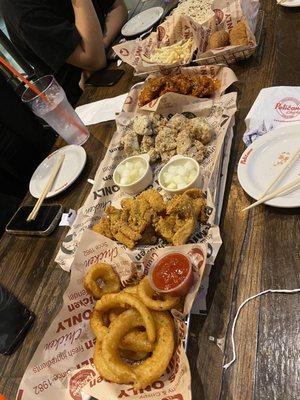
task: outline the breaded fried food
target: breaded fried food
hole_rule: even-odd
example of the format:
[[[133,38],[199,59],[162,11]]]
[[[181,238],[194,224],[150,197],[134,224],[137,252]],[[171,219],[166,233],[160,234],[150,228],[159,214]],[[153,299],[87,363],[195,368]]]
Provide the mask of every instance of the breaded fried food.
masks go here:
[[[174,245],[178,245],[185,244],[194,231],[196,226],[196,218],[194,209],[192,203],[188,198],[181,195],[177,195],[172,198],[167,204],[166,209],[166,216],[159,218],[155,226],[157,232],[166,240]]]
[[[249,41],[247,33],[247,29],[245,23],[242,21],[240,21],[232,28],[229,34],[230,40],[230,44],[233,45],[248,45],[249,43]]]
[[[230,44],[229,39],[229,34],[225,30],[222,30],[214,32],[211,36],[210,36],[208,44],[208,49],[215,49],[228,46]]]
[[[201,223],[205,223],[207,219],[206,212],[206,200],[203,192],[199,189],[190,189],[166,202],[158,191],[153,188],[143,192],[135,198],[126,198],[121,201],[121,209],[117,209],[112,206],[107,207],[106,214],[94,228],[94,230],[105,235],[106,232],[111,235],[111,238],[118,241],[132,250],[137,244],[143,244],[152,245],[156,243],[159,236],[168,242],[177,245],[186,243],[195,230],[197,219]]]
[[[141,107],[166,93],[171,92],[199,97],[208,97],[212,95],[219,86],[219,82],[217,80],[205,75],[196,75],[190,76],[179,73],[176,74],[152,78],[145,82],[145,84],[139,95],[138,104]]]
[[[139,105],[142,106],[150,102],[154,99],[158,97],[159,97],[159,93],[163,90],[166,83],[166,81],[164,77],[158,77],[160,78],[155,77],[148,80],[147,84],[145,86],[142,90],[139,96]]]

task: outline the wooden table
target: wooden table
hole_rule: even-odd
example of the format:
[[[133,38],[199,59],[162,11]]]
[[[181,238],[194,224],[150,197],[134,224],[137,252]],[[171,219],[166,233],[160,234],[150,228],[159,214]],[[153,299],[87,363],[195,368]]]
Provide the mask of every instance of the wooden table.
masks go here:
[[[244,193],[237,180],[236,169],[239,157],[244,149],[242,138],[245,127],[243,121],[261,88],[276,85],[300,85],[300,9],[286,9],[276,5],[275,0],[264,0],[261,5],[265,11],[264,44],[254,58],[233,67],[240,80],[238,85],[239,97],[237,117],[221,225],[222,236],[224,243],[211,274],[208,296],[209,316],[192,316],[188,354],[191,365],[193,400],[297,400],[300,395],[299,360],[300,306],[299,295],[269,295],[249,303],[242,312],[237,326],[236,337],[238,359],[228,372],[222,370],[224,355],[216,343],[208,340],[209,335],[222,340],[218,342],[225,353],[227,361],[231,356],[231,346],[229,340],[230,326],[238,307],[245,298],[267,288],[300,288],[300,226],[299,209],[284,210],[261,206],[242,214],[241,209],[249,204],[250,198]],[[10,357],[0,356],[0,391],[10,400],[14,399],[21,378],[41,338],[60,309],[63,295],[69,280],[69,275],[56,265],[53,260],[66,233],[67,228],[58,228],[49,238],[25,238],[3,235],[0,244],[0,282],[13,291],[37,316],[34,326],[20,349]],[[65,209],[79,208],[91,188],[86,179],[93,177],[114,132],[114,123],[108,122],[91,127],[91,137],[84,147],[88,155],[88,162],[80,179],[64,193],[52,201],[64,204]],[[84,103],[125,93],[135,81],[130,68],[123,65],[126,73],[118,84],[111,88],[87,89],[79,103]],[[28,195],[25,201],[26,205],[32,203],[33,199]]]

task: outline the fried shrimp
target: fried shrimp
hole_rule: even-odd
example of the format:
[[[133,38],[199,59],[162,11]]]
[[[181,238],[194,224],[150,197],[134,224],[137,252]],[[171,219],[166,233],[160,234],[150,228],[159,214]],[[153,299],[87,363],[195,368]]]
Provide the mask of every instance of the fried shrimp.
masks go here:
[[[111,265],[104,263],[100,263],[92,266],[88,271],[84,279],[84,286],[87,291],[96,299],[100,299],[104,294],[109,293],[115,293],[120,291],[120,281],[118,276],[113,269]],[[101,280],[104,284],[103,288],[98,284],[98,280]]]
[[[138,284],[138,294],[141,299],[146,306],[150,309],[160,311],[165,310],[169,310],[176,306],[180,302],[180,298],[172,296],[165,294],[161,295],[162,300],[154,299],[155,291],[151,287],[149,282],[148,277],[144,277],[142,281]]]

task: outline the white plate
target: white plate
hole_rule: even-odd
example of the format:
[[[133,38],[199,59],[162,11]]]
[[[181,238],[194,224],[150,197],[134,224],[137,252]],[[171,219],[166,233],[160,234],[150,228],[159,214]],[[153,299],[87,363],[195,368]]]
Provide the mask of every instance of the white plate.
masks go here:
[[[286,7],[300,7],[300,0],[286,0],[281,3],[277,3],[280,5]]]
[[[122,35],[127,36],[132,36],[137,35],[144,32],[152,27],[161,17],[163,13],[163,7],[152,7],[136,15],[127,22],[123,27],[121,31]]]
[[[241,185],[246,192],[252,197],[257,200],[279,173],[286,163],[300,146],[300,125],[291,125],[283,128],[279,128],[267,133],[258,139],[244,151],[238,165],[238,178]],[[281,197],[274,198],[264,203],[271,206],[288,208],[300,206],[300,188]],[[286,174],[271,190],[274,190],[300,176],[300,159],[298,158],[289,169]]]
[[[29,185],[29,189],[32,196],[36,198],[39,198],[50,176],[52,170],[58,158],[62,153],[66,155],[60,170],[50,191],[46,197],[49,198],[54,196],[60,193],[66,189],[75,181],[82,171],[86,162],[86,152],[81,146],[73,145],[68,145],[51,154],[39,165],[33,174]]]

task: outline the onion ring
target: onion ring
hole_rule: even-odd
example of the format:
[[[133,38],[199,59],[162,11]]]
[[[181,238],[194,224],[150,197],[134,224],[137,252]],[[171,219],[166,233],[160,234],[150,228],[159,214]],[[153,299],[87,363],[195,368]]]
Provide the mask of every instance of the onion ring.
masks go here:
[[[174,337],[174,324],[173,319],[168,312],[162,312],[152,311],[157,329],[157,339],[152,355],[139,365],[133,366],[134,371],[137,378],[134,384],[134,388],[139,389],[143,389],[161,377],[166,370],[174,351],[175,342]]]
[[[149,353],[145,352],[136,352],[128,350],[121,350],[120,353],[121,357],[127,359],[127,360],[136,361],[140,361],[146,358],[147,357]]]
[[[180,298],[178,297],[171,296],[167,294],[162,294],[163,300],[155,300],[152,298],[155,292],[150,285],[148,278],[145,276],[138,286],[138,296],[147,307],[153,310],[160,311],[173,309],[180,301]]]
[[[104,263],[100,263],[92,266],[88,271],[84,279],[84,286],[87,291],[96,299],[100,299],[104,294],[109,293],[115,293],[120,291],[120,281],[118,276],[113,269],[111,265]],[[98,285],[97,280],[100,279],[104,282],[104,287],[102,288]]]
[[[130,380],[126,381],[125,381],[121,379],[114,373],[108,367],[102,355],[101,342],[97,341],[96,340],[96,344],[93,358],[93,362],[96,369],[100,375],[101,377],[110,382],[119,383],[119,384],[126,383],[130,383]]]
[[[121,292],[116,294],[108,294],[104,295],[101,299],[96,302],[95,309],[101,312],[105,312],[113,308],[120,307],[125,308],[129,306],[137,310],[140,314],[143,320],[143,326],[145,326],[149,342],[152,343],[155,341],[156,336],[156,332],[154,320],[152,315],[148,308],[144,305],[140,299],[128,293]],[[120,317],[124,314],[123,312]]]
[[[147,353],[152,352],[153,348],[153,344],[149,342],[146,332],[140,331],[136,329],[132,331],[127,333],[121,340],[119,344],[120,349],[132,351],[138,353]]]
[[[122,382],[123,383],[133,382],[133,386],[137,389],[143,389],[161,377],[165,371],[172,357],[175,345],[174,334],[174,325],[173,320],[169,313],[153,311],[153,316],[155,320],[157,332],[157,339],[151,356],[138,365],[128,365],[122,359],[118,349],[119,342],[123,336],[127,334],[132,329],[143,324],[141,316],[134,310],[130,309],[121,314],[110,326],[109,333],[103,340],[101,348],[101,354],[105,365],[112,374],[117,376],[118,381],[116,383]]]
[[[96,337],[98,341],[102,341],[103,337],[108,333],[108,328],[105,323],[103,316],[103,313],[100,312],[94,309],[91,314],[90,319],[90,326],[92,331]]]
[[[111,324],[109,330],[109,334],[105,336],[102,342],[102,355],[105,362],[109,369],[121,379],[125,381],[129,380],[132,382],[135,380],[136,376],[130,365],[127,364],[123,361],[119,352],[119,344],[123,336],[127,334],[131,330],[139,326],[143,326],[143,321],[140,315],[135,309],[130,309],[125,311]]]

